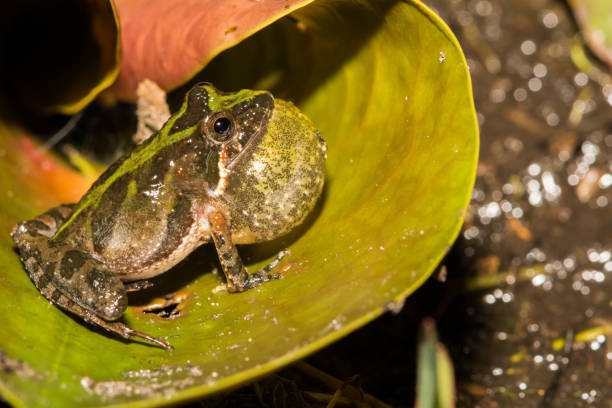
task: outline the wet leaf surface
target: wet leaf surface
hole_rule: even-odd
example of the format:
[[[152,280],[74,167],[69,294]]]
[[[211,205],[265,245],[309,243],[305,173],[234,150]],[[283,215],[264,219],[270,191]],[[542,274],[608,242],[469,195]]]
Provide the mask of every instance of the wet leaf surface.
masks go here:
[[[29,281],[7,236],[12,224],[59,203],[59,196],[38,194],[39,184],[20,172],[21,160],[15,161],[9,145],[2,165],[15,174],[15,184],[6,185],[0,237],[0,292],[7,301],[0,304],[3,320],[0,348],[6,357],[32,368],[35,378],[5,369],[0,370],[2,393],[12,404],[32,406],[104,405],[155,406],[201,397],[252,379],[300,358],[345,335],[397,305],[425,281],[458,234],[474,179],[478,141],[469,80],[463,55],[447,27],[418,2],[333,1],[310,4],[217,57],[202,75],[224,90],[246,87],[269,88],[277,95],[294,101],[317,123],[328,143],[327,179],[323,197],[305,225],[276,242],[239,248],[251,269],[259,268],[287,246],[291,252],[280,264],[285,278],[238,295],[214,290],[223,281],[215,271],[217,263],[213,248],[198,250],[176,268],[155,280],[155,287],[130,298],[131,306],[123,318],[128,325],[155,336],[164,337],[176,348],[171,353],[138,341],[123,341],[86,325],[48,304]]]

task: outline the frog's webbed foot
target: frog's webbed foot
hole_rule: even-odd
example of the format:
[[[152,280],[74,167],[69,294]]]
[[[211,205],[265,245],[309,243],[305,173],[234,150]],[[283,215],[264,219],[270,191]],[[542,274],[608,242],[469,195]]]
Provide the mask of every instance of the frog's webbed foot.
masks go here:
[[[86,321],[92,324],[103,328],[110,332],[117,334],[126,339],[130,339],[134,337],[138,337],[146,340],[152,343],[156,344],[169,351],[174,349],[171,345],[163,340],[146,334],[142,332],[132,329],[121,322],[117,321],[109,321],[105,320],[74,302],[56,290],[53,302],[58,306],[81,317]]]
[[[115,321],[112,322],[106,321],[95,315],[91,314],[91,317],[88,318],[91,322],[111,332],[118,334],[124,338],[129,339],[134,337],[138,337],[160,346],[169,352],[174,349],[172,345],[161,339],[151,336],[139,331],[132,329],[121,322]]]
[[[278,279],[283,276],[279,273],[269,273],[287,253],[287,251],[281,251],[277,257],[269,265],[254,273],[250,274],[248,273],[239,256],[236,248],[231,239],[231,233],[228,223],[224,217],[220,212],[214,212],[209,215],[209,221],[211,228],[213,241],[217,250],[222,268],[226,277],[227,281],[228,292],[241,292],[258,286],[267,281]]]
[[[280,279],[283,275],[280,273],[270,273],[278,264],[282,259],[285,256],[290,252],[287,248],[286,250],[280,251],[275,258],[275,259],[263,268],[257,271],[252,273],[248,273],[248,280],[245,285],[244,290],[250,289],[250,288],[258,286],[263,283],[271,280]]]
[[[173,350],[172,346],[163,340],[133,329],[118,321],[112,321],[106,320],[99,316],[91,310],[81,305],[69,297],[57,287],[53,279],[47,278],[44,272],[32,257],[27,260],[29,271],[34,271],[31,276],[36,285],[44,296],[52,303],[60,308],[72,313],[92,324],[103,328],[124,338],[129,339],[134,337],[138,337],[160,346],[166,350]],[[120,306],[118,309],[117,317],[123,313],[125,306]],[[125,296],[120,300],[115,301],[120,302]],[[45,282],[44,286],[41,284]]]

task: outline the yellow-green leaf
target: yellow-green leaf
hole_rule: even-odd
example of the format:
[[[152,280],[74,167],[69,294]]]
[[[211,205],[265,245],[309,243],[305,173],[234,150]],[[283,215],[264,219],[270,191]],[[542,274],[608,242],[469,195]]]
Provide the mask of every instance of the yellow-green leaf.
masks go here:
[[[580,27],[583,36],[586,43],[596,55],[610,67],[612,67],[612,3],[607,0],[569,0],[568,2]]]
[[[124,320],[128,325],[157,337],[166,337],[176,349],[170,353],[139,341],[125,341],[91,328],[48,304],[29,281],[7,235],[12,224],[58,203],[52,197],[30,204],[40,186],[29,178],[9,197],[0,198],[0,292],[3,323],[0,327],[0,361],[8,359],[22,371],[0,370],[0,390],[16,406],[155,406],[202,397],[252,379],[302,357],[351,332],[390,308],[394,309],[427,279],[458,234],[470,195],[476,167],[478,136],[468,71],[461,50],[449,29],[419,1],[372,1],[335,0],[315,2],[282,19],[216,58],[201,76],[227,91],[241,87],[263,87],[298,104],[318,125],[329,146],[325,194],[307,222],[287,237],[271,243],[239,248],[252,270],[263,265],[287,246],[292,252],[280,263],[286,277],[238,295],[213,290],[222,279],[209,271],[216,265],[214,250],[210,246],[193,254],[188,260],[160,277],[153,289],[132,298]],[[173,293],[179,315],[168,320],[142,310],[148,301]],[[4,168],[11,168],[15,162],[7,161]]]

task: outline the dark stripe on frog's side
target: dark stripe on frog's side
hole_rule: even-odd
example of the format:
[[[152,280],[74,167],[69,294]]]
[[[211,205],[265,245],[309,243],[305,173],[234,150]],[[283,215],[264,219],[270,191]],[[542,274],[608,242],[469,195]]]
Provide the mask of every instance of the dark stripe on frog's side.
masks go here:
[[[212,112],[208,105],[209,93],[204,89],[200,87],[191,89],[186,99],[186,108],[182,114],[176,119],[173,125],[168,132],[169,135],[185,130],[194,126],[200,121]]]
[[[75,250],[70,250],[65,253],[61,260],[59,272],[62,277],[68,280],[70,280],[76,271],[83,267],[83,265],[87,262],[87,258],[81,251]]]
[[[163,149],[183,140],[192,135],[195,130],[195,126],[178,131],[171,134],[168,132],[174,126],[174,122],[183,114],[187,106],[187,102],[185,102],[179,111],[167,121],[160,131],[135,148],[132,152],[126,154],[109,167],[92,186],[82,198],[76,206],[70,217],[57,232],[55,236],[59,236],[64,229],[84,210],[98,203],[108,188],[112,186],[116,180],[125,175],[136,173],[140,167],[150,162],[151,159]]]
[[[178,147],[183,145],[185,143],[179,143],[176,145],[170,146],[163,149],[159,152],[157,156],[148,163],[144,164],[134,176],[137,188],[137,193],[139,194],[148,192],[155,185],[164,184],[167,175],[170,169],[170,161],[178,156],[175,151]]]
[[[153,254],[145,263],[142,267],[147,267],[168,257],[179,247],[187,236],[195,220],[191,211],[191,201],[183,195],[178,195],[171,210],[167,217],[167,225],[166,234],[158,251]]]
[[[100,254],[105,250],[112,237],[114,227],[117,220],[117,214],[123,204],[127,194],[128,186],[132,178],[132,174],[126,174],[115,180],[106,190],[97,204],[98,210],[92,213],[90,222],[91,228],[93,247],[94,251]]]

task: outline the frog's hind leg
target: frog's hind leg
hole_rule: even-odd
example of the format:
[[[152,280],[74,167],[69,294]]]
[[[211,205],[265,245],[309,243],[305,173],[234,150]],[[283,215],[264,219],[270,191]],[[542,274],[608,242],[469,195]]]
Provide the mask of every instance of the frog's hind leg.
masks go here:
[[[139,331],[132,329],[121,322],[117,321],[107,321],[79,305],[64,295],[58,290],[56,288],[52,294],[54,300],[52,302],[62,308],[81,317],[87,322],[101,327],[111,332],[119,335],[126,339],[130,339],[134,337],[142,338],[150,342],[157,344],[168,351],[173,350],[173,347],[168,343],[158,338],[151,336]]]
[[[127,298],[126,291],[120,279],[105,269],[103,264],[94,260],[81,251],[60,242],[55,242],[50,239],[57,231],[72,211],[72,206],[59,206],[31,220],[22,222],[15,226],[11,234],[17,246],[29,276],[40,292],[53,304],[79,316],[85,320],[120,335],[125,338],[140,337],[157,344],[168,350],[173,348],[164,341],[132,329],[117,320],[127,308]]]
[[[169,351],[174,349],[170,344],[162,340],[133,329],[118,321],[108,321],[103,319],[94,313],[75,302],[62,293],[52,282],[48,282],[44,289],[37,285],[44,296],[54,304],[63,309],[83,318],[86,322],[101,327],[126,339],[135,337],[139,337],[156,344]]]

